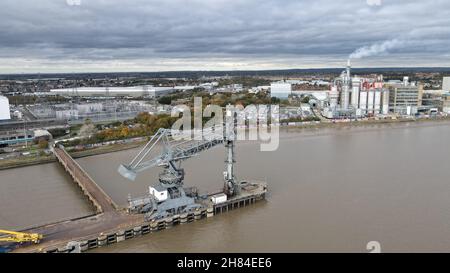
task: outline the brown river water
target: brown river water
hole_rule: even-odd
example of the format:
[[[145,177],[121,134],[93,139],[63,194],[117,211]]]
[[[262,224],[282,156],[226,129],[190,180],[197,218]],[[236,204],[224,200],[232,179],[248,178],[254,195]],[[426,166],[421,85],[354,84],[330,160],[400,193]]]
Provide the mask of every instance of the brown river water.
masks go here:
[[[250,142],[239,142],[236,149],[238,178],[264,180],[270,185],[266,201],[210,218],[99,249],[94,252],[367,252],[366,246],[369,241],[379,241],[382,251],[391,252],[403,251],[412,252],[423,251],[427,252],[450,251],[450,175],[450,150],[447,145],[450,135],[450,122],[373,125],[355,128],[319,129],[288,129],[281,133],[279,150],[272,152],[260,152],[258,143]],[[1,171],[0,196],[0,226],[28,225],[90,213],[90,209],[81,194],[55,163],[37,166]],[[128,193],[137,196],[146,192],[148,185],[156,181],[159,169],[148,170],[140,174],[135,182],[124,179],[116,171],[119,164],[129,162],[138,150],[125,151],[83,158],[78,161],[107,193],[119,204],[125,205]],[[186,173],[185,186],[198,186],[201,192],[221,189],[225,155],[224,147],[217,147],[182,163]]]
[[[55,163],[36,165],[27,167],[4,170],[0,171],[0,229],[15,230],[19,230],[51,223],[58,221],[71,219],[93,214],[93,209],[78,187],[65,172],[60,166]]]

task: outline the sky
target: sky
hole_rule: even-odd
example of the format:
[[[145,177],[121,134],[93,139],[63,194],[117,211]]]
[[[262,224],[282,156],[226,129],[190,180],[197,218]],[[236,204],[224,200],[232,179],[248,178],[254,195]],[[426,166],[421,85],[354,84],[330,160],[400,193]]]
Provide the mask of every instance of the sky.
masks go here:
[[[450,67],[450,1],[444,0],[230,0],[2,0],[0,12],[0,73],[38,73],[157,71],[202,70],[253,70],[344,67],[350,56],[354,67]]]

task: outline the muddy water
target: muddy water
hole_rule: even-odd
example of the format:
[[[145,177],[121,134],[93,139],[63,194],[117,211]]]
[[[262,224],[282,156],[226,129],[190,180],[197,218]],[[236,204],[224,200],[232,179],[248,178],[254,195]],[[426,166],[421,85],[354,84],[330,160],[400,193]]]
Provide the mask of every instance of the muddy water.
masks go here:
[[[316,251],[323,252],[338,251],[365,252],[368,241],[379,241],[383,251],[450,251],[450,167],[450,150],[447,143],[450,138],[450,121],[437,123],[384,125],[355,128],[292,130],[282,132],[279,150],[272,152],[260,152],[258,144],[245,142],[237,144],[237,178],[265,180],[269,183],[269,193],[266,201],[208,219],[181,226],[97,250],[103,252],[270,252],[301,252]],[[81,196],[66,182],[63,187],[60,182],[63,175],[57,165],[50,164],[1,172],[0,201],[2,207],[0,221],[8,225],[29,224],[80,213],[86,209]],[[120,177],[116,171],[118,165],[130,161],[137,150],[129,150],[120,152],[79,159],[80,163],[117,203],[125,205],[128,193],[136,196],[146,192],[148,185],[156,181],[159,170],[155,169],[141,173],[134,183]],[[223,147],[217,147],[183,163],[186,173],[186,185],[199,187],[202,192],[221,189],[225,155]],[[48,204],[48,197],[59,198]],[[15,208],[17,213],[2,208]]]
[[[317,251],[321,252],[338,251],[365,252],[368,241],[379,241],[383,251],[450,251],[450,167],[450,150],[447,143],[450,138],[450,123],[386,125],[356,128],[305,130],[292,130],[282,133],[280,147],[276,152],[260,152],[257,143],[239,143],[237,149],[237,173],[239,178],[266,180],[269,184],[270,192],[266,202],[201,221],[109,247],[97,250],[107,252],[212,252],[281,251],[298,252]],[[81,159],[80,162],[117,202],[124,204],[128,193],[136,195],[146,191],[148,185],[157,179],[158,169],[150,170],[141,174],[135,182],[126,181],[117,174],[116,169],[119,163],[128,162],[137,150],[133,150]],[[183,163],[186,173],[186,185],[199,186],[201,190],[216,190],[222,186],[221,174],[224,167],[224,150],[221,146]]]
[[[64,220],[85,216],[93,213],[92,209],[78,188],[60,166],[55,163],[46,164],[0,171],[0,229],[20,230],[25,228],[37,226]]]

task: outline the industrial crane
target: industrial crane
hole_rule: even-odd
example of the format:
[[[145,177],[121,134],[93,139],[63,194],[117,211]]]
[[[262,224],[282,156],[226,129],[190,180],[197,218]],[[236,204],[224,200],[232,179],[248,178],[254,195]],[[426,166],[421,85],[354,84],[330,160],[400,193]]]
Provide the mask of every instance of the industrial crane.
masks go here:
[[[220,144],[224,143],[227,150],[227,169],[224,173],[224,192],[229,196],[236,194],[239,189],[234,173],[234,145],[236,133],[236,116],[234,116],[234,121],[223,124],[202,130],[202,137],[198,139],[180,140],[174,140],[171,129],[160,128],[156,133],[133,159],[128,165],[119,165],[118,172],[124,177],[134,181],[138,173],[153,167],[159,166],[164,168],[159,177],[159,183],[149,187],[149,192],[148,196],[133,199],[129,198],[129,210],[141,213],[145,213],[147,218],[152,219],[158,219],[170,215],[191,211],[202,207],[202,203],[196,202],[198,195],[195,188],[183,188],[184,174],[184,169],[180,168],[181,161],[197,155],[202,151],[212,148]],[[151,154],[156,154],[152,158]],[[229,116],[232,113],[227,112]]]
[[[40,242],[43,238],[43,235],[35,233],[30,233],[18,232],[14,231],[0,230],[0,242],[8,242],[19,243],[32,242],[36,244]]]

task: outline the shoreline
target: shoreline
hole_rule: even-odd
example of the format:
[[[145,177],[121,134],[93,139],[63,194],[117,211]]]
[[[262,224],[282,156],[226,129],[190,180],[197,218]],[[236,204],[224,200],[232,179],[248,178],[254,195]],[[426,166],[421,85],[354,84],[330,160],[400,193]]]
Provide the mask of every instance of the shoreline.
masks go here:
[[[74,151],[69,153],[74,159],[80,158],[97,155],[110,153],[115,152],[122,151],[139,147],[144,143],[140,142],[139,143],[121,144],[116,144],[79,151]],[[3,170],[32,166],[36,165],[52,163],[57,162],[55,157],[52,155],[48,156],[23,159],[16,160],[12,160],[5,164],[0,163],[0,171]]]
[[[290,125],[282,125],[279,127],[285,130],[315,129],[336,128],[356,128],[366,126],[396,124],[408,124],[408,123],[420,125],[432,122],[441,122],[450,121],[450,117],[440,117],[442,118],[412,119],[398,119],[362,120],[342,122],[326,122]],[[146,142],[144,142],[138,142],[123,144],[113,144],[94,148],[80,151],[73,151],[68,153],[75,159],[103,154],[105,154],[132,149],[142,146]],[[56,162],[56,158],[52,155],[48,156],[39,157],[14,160],[10,160],[7,164],[0,161],[0,171],[4,170],[31,166]]]

